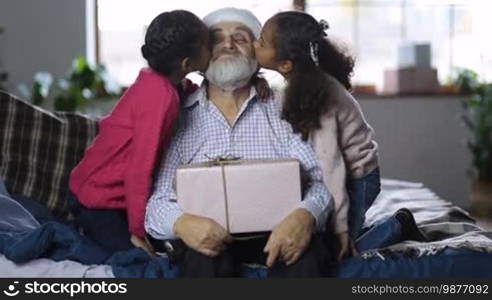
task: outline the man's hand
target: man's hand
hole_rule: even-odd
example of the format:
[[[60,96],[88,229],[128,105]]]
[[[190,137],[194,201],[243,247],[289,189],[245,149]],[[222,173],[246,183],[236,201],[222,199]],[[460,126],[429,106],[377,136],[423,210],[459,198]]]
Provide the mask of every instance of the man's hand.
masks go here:
[[[352,239],[349,237],[348,232],[344,232],[344,233],[337,234],[338,241],[340,246],[340,250],[337,258],[339,262],[340,261],[345,257],[350,256],[354,256],[359,254]]]
[[[208,218],[198,216],[185,213],[176,220],[174,227],[174,231],[178,237],[180,237],[186,245],[203,254],[211,257],[216,256],[225,248],[226,244],[232,241],[231,237],[223,227],[213,220]]]
[[[268,267],[272,267],[279,258],[287,264],[285,265],[290,265],[296,262],[308,246],[312,236],[315,220],[312,214],[306,210],[301,208],[298,208],[289,215],[279,224],[274,228],[264,249],[264,252],[268,252],[268,255],[266,263]]]

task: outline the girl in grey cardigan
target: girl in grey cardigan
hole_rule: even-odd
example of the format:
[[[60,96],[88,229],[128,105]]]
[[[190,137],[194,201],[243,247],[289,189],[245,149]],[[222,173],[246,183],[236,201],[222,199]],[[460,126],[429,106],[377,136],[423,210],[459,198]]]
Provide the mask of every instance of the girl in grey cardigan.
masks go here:
[[[335,206],[334,230],[340,243],[339,259],[347,255],[357,253],[353,241],[360,235],[366,211],[380,192],[380,177],[378,165],[378,146],[374,139],[374,131],[365,119],[359,105],[349,92],[351,87],[350,78],[354,65],[353,59],[338,49],[326,36],[327,23],[319,23],[311,16],[303,12],[290,11],[276,14],[265,23],[260,38],[255,44],[256,58],[262,67],[277,71],[283,75],[288,82],[283,99],[282,117],[291,123],[295,131],[300,133],[304,139],[311,142],[317,154],[324,173],[324,180],[333,195]]]

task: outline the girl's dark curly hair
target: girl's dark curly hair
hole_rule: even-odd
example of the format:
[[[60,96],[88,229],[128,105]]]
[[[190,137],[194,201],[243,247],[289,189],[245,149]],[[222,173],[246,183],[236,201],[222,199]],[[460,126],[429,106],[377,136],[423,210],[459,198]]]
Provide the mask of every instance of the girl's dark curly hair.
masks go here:
[[[141,48],[142,55],[147,61],[149,66],[156,71],[165,75],[169,75],[178,68],[181,60],[187,57],[195,58],[199,56],[201,48],[204,42],[204,38],[208,35],[208,30],[206,26],[197,16],[190,12],[183,10],[173,10],[175,11],[165,12],[155,17],[147,29],[145,37],[145,43]]]
[[[309,14],[295,11],[277,13],[271,20],[274,29],[273,40],[277,60],[291,60],[294,68],[288,76],[288,84],[286,88],[285,99],[282,112],[282,118],[288,121],[293,127],[294,131],[302,134],[303,139],[307,140],[311,131],[321,127],[320,120],[322,115],[329,111],[330,101],[330,82],[326,72],[338,80],[348,91],[352,88],[350,80],[354,67],[354,59],[349,55],[345,53],[326,37],[325,27]],[[316,65],[311,55],[311,44],[318,49],[319,66]]]

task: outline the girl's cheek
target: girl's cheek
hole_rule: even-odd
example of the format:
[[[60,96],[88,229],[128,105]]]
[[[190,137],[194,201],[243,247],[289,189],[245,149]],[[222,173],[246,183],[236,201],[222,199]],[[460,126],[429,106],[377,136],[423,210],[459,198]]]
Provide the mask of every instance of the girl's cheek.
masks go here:
[[[264,59],[262,58],[264,58],[261,52],[262,51],[257,51],[255,52],[256,58],[259,64],[263,64],[264,63]]]
[[[255,46],[254,49],[255,56],[257,57],[261,55],[260,50],[259,51],[258,47]]]
[[[265,66],[265,64],[268,64],[268,61],[265,61],[265,57],[261,54],[263,53],[258,53],[256,57],[257,61],[260,66]]]

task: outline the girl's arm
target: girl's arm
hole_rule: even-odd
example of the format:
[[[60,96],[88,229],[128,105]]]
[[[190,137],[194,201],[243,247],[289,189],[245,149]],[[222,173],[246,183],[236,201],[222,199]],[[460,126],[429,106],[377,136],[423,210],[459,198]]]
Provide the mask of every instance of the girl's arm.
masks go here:
[[[348,215],[350,203],[350,200],[346,186],[347,178],[347,174],[346,165],[338,144],[336,136],[331,133],[323,133],[325,142],[333,144],[330,148],[323,148],[328,149],[332,151],[324,151],[318,154],[323,171],[324,181],[328,187],[332,194],[334,202],[334,231],[336,234],[340,248],[337,257],[340,261],[343,257],[357,254],[353,241],[349,237]],[[332,137],[327,137],[328,134]]]
[[[197,90],[199,86],[191,81],[191,80],[185,77],[177,87],[179,94],[181,99],[185,99],[190,95]]]
[[[158,164],[158,158],[160,158],[165,150],[171,138],[179,110],[179,100],[177,95],[170,85],[168,91],[161,87],[157,88],[153,85],[148,85],[141,89],[142,93],[136,99],[134,107],[134,137],[132,143],[132,155],[126,171],[125,182],[125,193],[127,205],[127,210],[130,232],[140,237],[145,236],[144,221],[146,204],[150,196],[153,179],[152,175]]]
[[[332,194],[334,201],[334,208],[335,218],[333,226],[337,234],[348,232],[348,215],[350,200],[346,186],[347,178],[347,173],[345,160],[339,145],[339,131],[337,119],[335,113],[323,117],[321,121],[321,128],[314,131],[311,135],[312,142],[322,170],[324,182]]]

